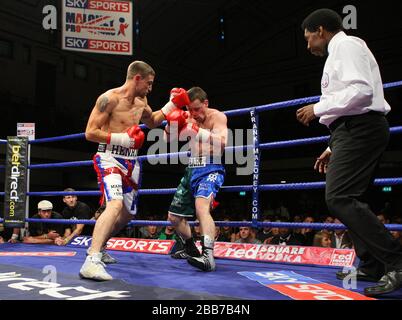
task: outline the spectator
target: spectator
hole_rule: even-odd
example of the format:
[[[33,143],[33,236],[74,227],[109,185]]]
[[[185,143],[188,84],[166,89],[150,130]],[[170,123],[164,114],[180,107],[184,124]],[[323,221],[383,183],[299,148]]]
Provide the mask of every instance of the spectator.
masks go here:
[[[313,245],[314,237],[316,232],[314,230],[305,228],[301,230],[299,241],[300,240],[304,246],[311,246]],[[315,221],[314,217],[310,216],[306,216],[303,222],[304,223],[308,224],[309,223],[314,223]]]
[[[293,223],[302,223],[303,221],[303,217],[300,215],[295,215],[293,218]],[[301,234],[302,230],[303,229],[293,229],[293,234],[298,237],[302,238]]]
[[[221,241],[224,242],[234,242],[236,234],[235,235],[234,228],[232,227],[226,226],[220,228],[220,233],[223,240]],[[226,222],[230,222],[230,219],[227,217],[222,221]]]
[[[279,228],[279,234],[273,238],[270,244],[277,245],[288,245],[299,246],[304,244],[293,234],[289,228]]]
[[[331,246],[332,248],[343,249],[351,249],[353,248],[353,244],[351,239],[349,236],[348,231],[344,230],[335,230],[335,231],[331,236]],[[335,219],[334,222],[336,224],[342,224],[339,219]]]
[[[270,227],[263,227],[262,229],[257,232],[256,238],[262,242],[263,244],[268,238],[272,238],[273,236]],[[269,218],[265,218],[263,221],[264,223],[268,223],[272,221]]]
[[[5,242],[3,238],[0,236],[0,244],[3,244]]]
[[[56,224],[36,222],[34,224],[32,221],[29,225],[29,236],[23,238],[23,243],[40,244],[55,244],[55,239],[59,238],[61,234],[64,234],[65,227],[60,224]],[[49,201],[43,200],[38,203],[38,213],[31,218],[36,219],[64,219],[59,213],[52,211],[54,205]]]
[[[158,239],[159,235],[158,229],[156,225],[146,225],[148,226],[143,226],[139,228],[138,233],[138,237],[142,239]],[[157,220],[155,216],[149,216],[148,219],[150,221],[155,221]]]
[[[5,228],[4,224],[0,224],[0,236],[3,240],[4,242],[15,243],[19,242],[19,238],[20,230],[19,228]],[[0,217],[2,217],[1,214]]]
[[[377,219],[378,217],[379,221],[385,225],[389,224],[390,222],[390,221],[387,216],[383,213],[379,213],[378,215],[377,213]]]
[[[401,244],[402,246],[402,239],[401,232],[399,231],[391,231],[391,233],[394,239],[398,240]]]
[[[272,240],[276,237],[279,236],[279,228],[271,228],[270,233],[271,231],[271,237],[267,238],[264,242],[265,245],[267,245],[271,244]],[[281,220],[277,220],[274,222],[279,223],[281,222]]]
[[[226,238],[221,232],[221,228],[217,226],[215,228],[215,241],[218,242],[227,242],[226,239]]]
[[[161,232],[159,235],[159,239],[162,240],[177,240],[178,237],[175,231],[175,230],[174,226],[166,226]]]
[[[78,201],[77,196],[73,195],[68,195],[63,197],[63,201],[66,205],[62,212],[63,219],[74,220],[90,220],[91,216],[91,211],[88,205],[82,202]],[[66,227],[65,232],[63,236],[56,239],[55,244],[62,246],[67,244],[75,237],[81,235],[91,235],[91,226],[83,224],[73,224]],[[63,191],[66,192],[75,192],[75,190],[71,188],[68,188]]]
[[[334,222],[334,218],[330,216],[325,216],[323,220],[323,223],[326,224],[333,224]]]
[[[334,224],[334,218],[328,215],[326,216],[324,216],[320,217],[320,219],[321,223],[326,224]],[[333,231],[326,229],[325,229],[321,231],[325,231],[331,234],[332,236]],[[331,240],[332,242],[332,239]]]
[[[156,225],[148,225],[146,226],[140,227],[138,230],[138,238],[143,239],[158,239],[159,235],[158,228]],[[156,217],[154,216],[149,216],[148,219],[150,221],[156,221]]]
[[[331,235],[329,232],[325,231],[321,231],[317,233],[316,233],[314,237],[313,244],[314,247],[320,247],[327,248],[331,248],[331,238],[330,240]]]
[[[156,225],[147,225],[147,226],[140,228],[140,238],[143,239],[157,239],[159,238],[159,234],[158,229]]]
[[[244,243],[257,244],[261,244],[261,241],[257,239],[253,236],[253,232],[250,227],[240,227],[239,230],[239,239],[234,242],[237,243]]]

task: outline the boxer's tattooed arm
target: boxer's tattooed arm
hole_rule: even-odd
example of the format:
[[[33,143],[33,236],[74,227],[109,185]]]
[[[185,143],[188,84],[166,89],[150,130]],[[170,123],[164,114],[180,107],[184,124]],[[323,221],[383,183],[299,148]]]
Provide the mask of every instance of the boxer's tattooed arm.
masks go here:
[[[107,106],[109,102],[109,100],[106,96],[102,96],[99,101],[98,106],[99,111],[102,113],[106,111]]]

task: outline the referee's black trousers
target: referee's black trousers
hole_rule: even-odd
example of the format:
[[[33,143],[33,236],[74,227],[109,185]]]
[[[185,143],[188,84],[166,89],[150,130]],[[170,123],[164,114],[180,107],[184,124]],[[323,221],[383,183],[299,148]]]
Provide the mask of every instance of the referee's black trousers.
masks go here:
[[[330,146],[332,153],[326,178],[326,200],[330,213],[348,227],[357,255],[361,261],[360,269],[373,276],[381,276],[386,272],[402,269],[402,248],[398,241],[394,240],[392,236],[364,201],[363,198],[374,179],[374,175],[380,160],[389,142],[389,126],[387,120],[382,114],[371,112],[367,114],[340,118],[330,126],[331,132]]]

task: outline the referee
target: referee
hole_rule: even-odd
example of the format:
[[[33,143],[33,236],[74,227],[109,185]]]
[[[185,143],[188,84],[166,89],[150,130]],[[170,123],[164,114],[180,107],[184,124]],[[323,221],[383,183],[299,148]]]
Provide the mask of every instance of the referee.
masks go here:
[[[357,255],[362,261],[353,275],[357,280],[378,282],[378,284],[365,289],[365,295],[374,297],[392,292],[402,287],[402,247],[391,235],[364,201],[363,197],[373,180],[376,169],[389,141],[389,126],[385,116],[392,110],[384,98],[383,86],[378,64],[364,41],[356,37],[348,36],[343,32],[342,19],[336,12],[328,9],[320,9],[310,14],[302,24],[308,50],[315,56],[323,57],[328,56],[325,65],[321,84],[322,94],[320,101],[316,104],[307,106],[297,111],[297,120],[307,126],[316,118],[320,118],[320,123],[327,126],[331,133],[329,148],[316,160],[315,169],[326,174],[326,201],[330,212],[348,227]],[[342,279],[349,275],[338,271],[337,278]]]

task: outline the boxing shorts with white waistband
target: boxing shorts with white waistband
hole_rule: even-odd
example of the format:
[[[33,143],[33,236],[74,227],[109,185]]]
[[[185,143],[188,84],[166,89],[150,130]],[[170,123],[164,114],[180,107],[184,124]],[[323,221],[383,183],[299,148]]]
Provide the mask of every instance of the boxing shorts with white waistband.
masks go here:
[[[98,152],[93,158],[94,167],[97,174],[98,182],[99,187],[102,193],[101,203],[103,204],[105,200],[109,202],[112,200],[123,200],[124,205],[128,212],[134,216],[137,212],[138,191],[140,186],[141,174],[141,163],[137,160],[138,150],[127,148],[120,146],[105,144],[99,144]]]
[[[189,164],[172,200],[169,210],[170,213],[177,216],[188,218],[194,217],[195,213],[195,199],[200,198],[211,199],[211,206],[219,190],[224,183],[225,171],[223,164],[217,164],[216,161],[210,161],[205,157],[194,157],[189,159]]]

